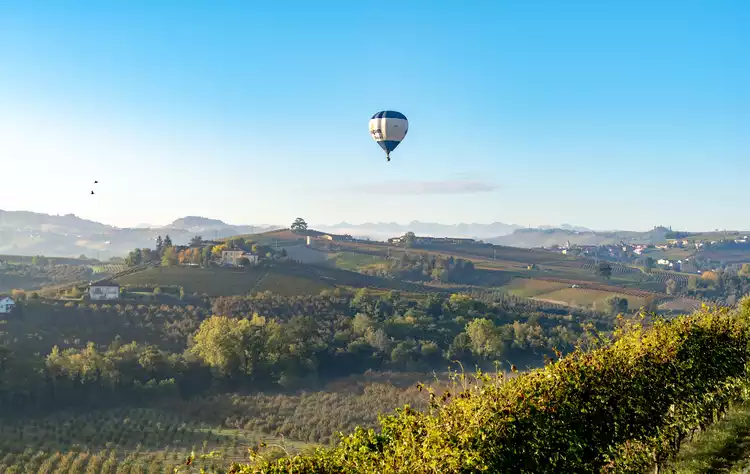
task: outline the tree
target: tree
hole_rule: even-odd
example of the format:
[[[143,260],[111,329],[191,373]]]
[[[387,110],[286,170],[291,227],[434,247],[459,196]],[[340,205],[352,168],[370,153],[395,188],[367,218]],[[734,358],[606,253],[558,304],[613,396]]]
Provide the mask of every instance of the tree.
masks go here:
[[[137,249],[132,250],[125,259],[125,264],[130,267],[140,265],[143,260],[143,255],[141,249],[135,248]]]
[[[161,261],[162,266],[170,267],[178,265],[178,257],[173,247],[169,246],[164,248],[164,252],[162,258],[162,263]]]
[[[203,240],[201,236],[195,235],[197,236],[192,237],[189,245],[192,247],[198,247],[202,246],[203,242]]]
[[[11,297],[16,301],[26,300],[26,294],[24,290],[20,289],[13,289],[11,292]]]
[[[290,229],[290,230],[295,233],[302,234],[307,231],[308,227],[308,226],[304,219],[303,219],[299,217],[295,219],[295,221],[291,224]]]
[[[162,237],[158,234],[155,245],[155,249],[158,255],[160,256],[162,255],[163,247],[163,242]]]
[[[504,349],[504,345],[496,326],[491,320],[482,318],[475,319],[466,325],[465,331],[469,339],[469,346],[471,350],[476,356],[486,359],[492,359],[502,356]]]
[[[651,272],[654,266],[654,259],[651,257],[646,257],[644,264],[644,265],[646,272]]]
[[[666,281],[666,293],[669,295],[675,295],[677,292],[678,287],[677,283],[674,279],[670,279]]]
[[[414,233],[412,232],[408,232],[404,234],[404,240],[407,248],[411,248],[414,245],[416,237]]]
[[[201,252],[200,257],[201,262],[200,262],[204,267],[208,267],[210,264],[212,256],[212,248],[210,247],[204,247]]]
[[[173,246],[171,239],[169,235],[166,235],[163,244],[165,249]]]
[[[597,270],[597,274],[602,277],[608,279],[611,277],[612,271],[612,266],[607,262],[600,262],[596,270]]]
[[[626,298],[614,295],[616,296],[609,297],[606,301],[606,303],[611,314],[620,314],[627,313],[629,304]]]

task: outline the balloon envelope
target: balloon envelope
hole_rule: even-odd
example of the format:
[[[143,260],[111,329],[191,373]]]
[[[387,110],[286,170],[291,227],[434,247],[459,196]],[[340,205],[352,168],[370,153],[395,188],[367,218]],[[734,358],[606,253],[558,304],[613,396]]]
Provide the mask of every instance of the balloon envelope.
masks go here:
[[[369,125],[370,134],[380,147],[385,151],[387,156],[402,142],[408,131],[408,120],[402,113],[394,111],[386,110],[374,114],[370,120]]]

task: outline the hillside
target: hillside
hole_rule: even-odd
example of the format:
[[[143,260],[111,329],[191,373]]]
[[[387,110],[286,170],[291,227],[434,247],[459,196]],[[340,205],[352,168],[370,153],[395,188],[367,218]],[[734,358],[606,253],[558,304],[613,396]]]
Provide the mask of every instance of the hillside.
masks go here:
[[[542,367],[545,359],[594,344],[589,327],[605,338],[614,334],[617,311],[629,319],[642,305],[662,309],[665,314],[688,312],[696,302],[651,289],[642,271],[624,265],[616,266],[609,280],[598,275],[589,260],[546,250],[424,240],[412,247],[346,239],[310,229],[310,239],[283,228],[232,239],[232,246],[268,245],[259,264],[242,268],[221,268],[214,262],[186,265],[164,261],[167,266],[136,266],[112,278],[122,289],[117,301],[95,302],[70,292],[41,291],[43,299],[20,300],[20,311],[8,317],[0,334],[0,351],[12,354],[6,372],[13,375],[0,391],[14,411],[45,409],[34,416],[0,413],[0,449],[0,466],[40,466],[44,463],[110,462],[111,466],[173,467],[172,452],[182,459],[192,450],[184,442],[201,444],[204,452],[214,449],[222,453],[213,459],[196,459],[197,464],[206,467],[248,462],[241,454],[255,448],[265,457],[278,457],[278,449],[258,445],[284,443],[291,454],[336,442],[336,432],[378,427],[377,414],[408,404],[414,409],[429,409],[429,400],[414,387],[419,380],[432,380],[431,371],[440,373],[436,396],[463,393],[444,373],[453,361],[491,371],[495,363],[509,363],[532,369]],[[84,427],[94,422],[117,425],[98,439]],[[61,438],[51,427],[60,422],[82,432]],[[510,399],[503,384],[489,383],[504,401]],[[20,455],[29,444],[38,448],[38,459]],[[138,420],[141,437],[124,420]],[[413,456],[404,450],[405,459],[429,458],[429,452]],[[36,393],[33,405],[18,393]],[[84,405],[90,420],[74,411]],[[183,426],[181,434],[172,434],[174,426]],[[87,261],[70,261],[85,269]],[[589,446],[608,446],[587,439]],[[616,390],[625,394],[626,380]],[[32,441],[14,439],[20,433]],[[468,391],[472,400],[482,394]],[[111,265],[113,273],[125,266]],[[653,403],[634,398],[632,403]],[[281,249],[292,261],[283,260]]]
[[[292,453],[337,440],[336,432],[377,426],[377,413],[405,405],[427,408],[426,400],[413,386],[434,370],[441,374],[453,359],[471,366],[488,364],[487,356],[535,367],[556,348],[567,352],[585,338],[583,320],[605,331],[611,330],[613,318],[576,311],[549,310],[514,300],[476,299],[466,296],[363,290],[326,292],[320,295],[272,295],[213,297],[209,308],[178,301],[174,304],[125,301],[39,300],[21,301],[20,313],[7,316],[0,334],[0,353],[3,357],[0,414],[0,472],[42,472],[50,466],[65,467],[64,472],[79,472],[80,466],[91,466],[92,471],[169,472],[191,452],[219,452],[212,460],[196,460],[196,466],[219,467],[248,459],[244,454],[262,444],[282,444]],[[480,346],[467,344],[467,329],[477,326],[502,335],[501,340]],[[320,272],[343,273],[324,267]],[[259,448],[272,455],[274,448]]]
[[[430,394],[430,410],[419,411],[407,406],[381,419],[381,431],[359,429],[342,438],[338,446],[308,454],[234,467],[235,472],[250,473],[318,472],[325,473],[467,472],[471,471],[552,473],[565,472],[633,472],[660,471],[678,451],[688,433],[710,423],[742,396],[748,384],[747,369],[750,362],[750,307],[733,313],[705,312],[649,328],[633,323],[616,339],[591,351],[580,351],[525,374],[508,379],[500,375],[477,375],[475,380],[466,380],[459,374],[447,390],[426,389]]]
[[[661,243],[666,241],[669,229],[658,227],[650,231],[644,232],[614,231],[610,232],[596,231],[582,231],[556,228],[548,229],[519,229],[508,235],[490,239],[487,241],[495,244],[515,247],[532,248],[563,246],[568,242],[577,245],[605,245],[618,244],[622,241],[628,243],[642,243],[646,244]]]
[[[280,262],[241,269],[180,267],[161,267],[151,268],[114,279],[113,281],[127,287],[139,288],[151,290],[155,287],[182,287],[186,294],[204,294],[211,297],[221,296],[244,295],[268,292],[284,296],[316,295],[325,290],[332,290],[338,287],[369,288],[379,289],[423,292],[428,290],[419,285],[379,278],[345,270],[323,266],[297,264],[293,262]]]

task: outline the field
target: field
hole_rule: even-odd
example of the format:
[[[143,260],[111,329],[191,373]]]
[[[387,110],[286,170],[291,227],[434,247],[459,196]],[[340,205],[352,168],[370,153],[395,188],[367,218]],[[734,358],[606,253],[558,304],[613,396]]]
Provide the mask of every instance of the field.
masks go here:
[[[228,463],[246,460],[247,449],[255,446],[261,441],[273,443],[276,438],[241,429],[231,429],[194,420],[164,409],[123,408],[119,409],[88,411],[84,413],[60,412],[47,416],[18,419],[8,418],[0,420],[0,472],[5,474],[18,473],[84,473],[88,474],[134,472],[153,474],[172,472],[193,450],[197,454],[218,450],[221,454],[215,459],[196,462],[196,467],[225,467]],[[293,442],[287,445],[295,450],[301,449],[305,444]]]
[[[181,286],[187,294],[197,293],[212,296],[221,296],[240,295],[268,291],[283,295],[308,294],[316,294],[325,289],[334,287],[330,284],[294,275],[285,274],[259,267],[239,270],[219,268],[161,267],[156,267],[114,279],[120,285],[145,286]]]
[[[305,236],[293,233],[290,229],[280,229],[261,233],[236,236],[232,238],[240,237],[264,245],[269,245],[273,246],[277,245],[282,246],[296,245],[305,242]],[[311,230],[309,232],[315,235],[323,235],[323,233]],[[222,241],[229,239],[218,239]]]
[[[44,287],[56,285],[64,285],[91,279],[92,273],[91,269],[84,265],[56,264],[55,265],[35,266],[30,265],[30,259],[28,259],[27,264],[11,264],[0,267],[0,292],[7,292],[13,289],[23,289],[27,291],[37,290]]]
[[[347,270],[354,271],[373,266],[385,264],[385,260],[378,256],[352,252],[343,251],[335,254],[332,259],[336,267]]]
[[[697,256],[719,262],[724,262],[732,264],[750,263],[750,247],[743,248],[712,249],[705,251],[700,251]]]
[[[698,300],[690,298],[676,298],[664,302],[659,305],[659,309],[665,311],[670,311],[678,313],[689,313],[701,307],[702,302]]]
[[[555,252],[533,249],[521,249],[480,244],[474,245],[424,245],[417,248],[406,249],[381,243],[343,242],[337,243],[341,249],[332,259],[338,267],[359,270],[379,264],[386,255],[397,258],[404,252],[411,254],[424,253],[462,258],[473,261],[477,269],[485,273],[481,280],[482,287],[497,288],[506,294],[524,298],[533,298],[555,304],[570,305],[602,310],[605,306],[605,300],[612,295],[619,295],[628,298],[630,308],[636,309],[644,305],[649,300],[666,298],[665,287],[666,280],[673,279],[681,286],[687,286],[687,274],[660,272],[645,274],[641,270],[626,265],[610,262],[613,269],[612,277],[605,281],[596,274],[594,261],[581,258],[569,257]],[[449,289],[450,285],[429,284]],[[491,278],[494,273],[504,278]],[[575,284],[583,288],[570,288]],[[529,268],[532,263],[535,267]]]
[[[583,288],[565,288],[538,295],[534,299],[552,302],[559,302],[581,307],[593,309],[601,311],[607,308],[606,300],[614,295],[625,297],[628,301],[628,305],[629,309],[637,309],[646,304],[646,299],[642,297]]]
[[[95,410],[58,412],[47,415],[0,418],[0,473],[9,473],[141,473],[146,474],[169,473],[193,451],[197,454],[217,451],[217,456],[211,460],[196,462],[196,467],[226,467],[229,463],[247,461],[247,450],[263,442],[269,446],[261,452],[271,455],[280,454],[280,446],[292,454],[317,445],[328,445],[337,438],[336,432],[350,432],[355,426],[376,427],[378,412],[389,412],[406,404],[418,409],[425,409],[427,398],[414,387],[417,381],[431,382],[431,375],[412,373],[371,372],[333,382],[315,391],[284,393],[224,394],[144,408],[128,407]]]
[[[570,287],[570,285],[565,283],[559,282],[539,280],[527,278],[514,278],[509,284],[502,287],[503,290],[512,295],[525,298],[534,297],[557,290]]]
[[[266,291],[283,296],[312,295],[341,286],[359,288],[376,288],[423,293],[428,290],[425,286],[371,276],[323,265],[308,265],[289,262],[279,262],[267,266],[263,265],[244,269],[182,267],[153,267],[113,279],[120,285],[140,288],[160,286],[183,287],[185,294],[205,294],[212,297],[253,294]]]
[[[126,270],[128,266],[121,264],[106,264],[102,265],[95,265],[90,267],[95,275],[100,274],[114,274],[119,273]]]
[[[0,326],[0,344],[24,354],[47,354],[55,344],[62,348],[83,348],[89,340],[100,346],[107,346],[118,336],[128,342],[135,340],[144,343],[153,344],[165,350],[182,350],[185,346],[188,335],[195,331],[200,323],[207,315],[208,310],[193,306],[94,304],[63,302],[46,303],[41,301],[25,303],[22,317],[9,317]]]

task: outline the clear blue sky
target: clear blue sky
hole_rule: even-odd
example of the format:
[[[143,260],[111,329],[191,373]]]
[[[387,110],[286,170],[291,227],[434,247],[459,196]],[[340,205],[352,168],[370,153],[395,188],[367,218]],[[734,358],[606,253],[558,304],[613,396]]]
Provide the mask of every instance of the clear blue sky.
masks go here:
[[[314,223],[421,220],[447,223],[499,221],[529,225],[570,223],[592,227],[644,229],[660,224],[689,229],[750,228],[750,164],[750,1],[572,1],[300,1],[266,2],[236,1],[3,1],[0,5],[0,208],[74,214],[122,226],[144,222],[162,224],[182,215],[203,215],[237,223],[287,223],[299,215]],[[366,129],[371,114],[383,109],[401,110],[410,120],[410,133],[388,164]],[[99,178],[98,195],[90,196],[91,180]]]

